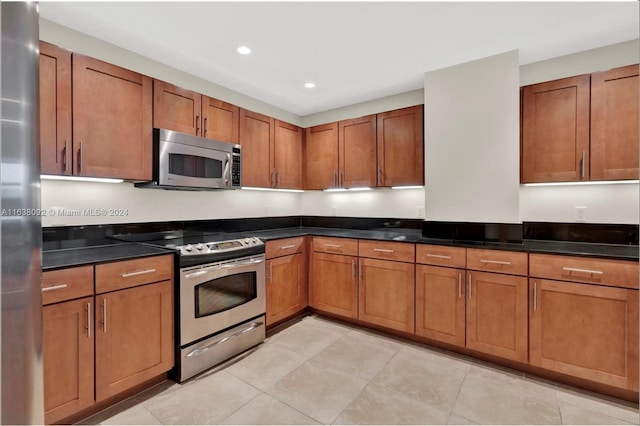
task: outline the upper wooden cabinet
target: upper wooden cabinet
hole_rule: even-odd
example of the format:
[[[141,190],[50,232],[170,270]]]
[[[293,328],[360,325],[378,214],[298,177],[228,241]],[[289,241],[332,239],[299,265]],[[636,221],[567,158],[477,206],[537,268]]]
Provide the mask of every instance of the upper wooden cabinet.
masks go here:
[[[591,74],[591,180],[638,179],[639,173],[638,129],[639,79],[639,65],[632,65],[607,71]]]
[[[305,189],[312,190],[319,190],[337,187],[338,147],[338,122],[311,127],[306,129],[305,150]]]
[[[557,181],[573,181],[588,180],[589,132],[590,78],[588,74],[569,78],[527,86],[522,89],[522,183]]]
[[[567,78],[523,87],[521,93],[521,183],[566,181],[638,179],[638,64],[607,71]]]
[[[153,80],[154,98],[154,127],[200,136],[210,139],[233,143],[238,143],[239,137],[239,107],[159,80]]]
[[[39,57],[40,69],[39,85],[40,89],[40,139],[41,161],[41,173],[48,174],[70,175],[72,171],[71,155],[72,147],[72,131],[71,68],[71,52],[45,42],[40,42],[40,53]]]
[[[302,185],[302,129],[298,127],[265,115],[242,109],[240,109],[240,142],[242,149],[243,186],[270,188],[300,189]]]
[[[121,178],[135,180],[151,180],[152,152],[152,81],[149,77],[82,55],[73,54],[73,136],[74,162],[73,167],[75,175]]]
[[[339,122],[338,143],[338,187],[372,187],[376,185],[376,115],[370,115],[363,117]]]
[[[424,185],[423,125],[424,118],[423,105],[416,106],[377,114],[377,151],[378,173],[377,186],[382,187],[414,185]]]

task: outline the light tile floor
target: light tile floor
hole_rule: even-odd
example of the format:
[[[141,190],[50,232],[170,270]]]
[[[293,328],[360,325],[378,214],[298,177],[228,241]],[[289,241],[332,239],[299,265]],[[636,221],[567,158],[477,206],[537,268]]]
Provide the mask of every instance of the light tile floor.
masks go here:
[[[482,362],[314,316],[308,316],[267,338],[265,343],[242,355],[181,385],[167,381],[81,422],[85,424],[600,424],[639,424],[638,405],[610,399],[538,379],[510,370],[488,365]]]

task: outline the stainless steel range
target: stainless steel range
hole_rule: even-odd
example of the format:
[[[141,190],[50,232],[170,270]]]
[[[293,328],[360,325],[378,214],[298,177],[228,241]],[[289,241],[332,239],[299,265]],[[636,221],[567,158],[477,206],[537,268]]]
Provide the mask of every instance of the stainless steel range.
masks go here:
[[[143,241],[147,244],[173,249],[178,253],[178,274],[176,281],[175,301],[176,313],[176,380],[181,382],[262,342],[265,337],[265,245],[258,237],[220,240],[220,236],[202,234],[197,236],[174,238],[165,235],[161,240]]]

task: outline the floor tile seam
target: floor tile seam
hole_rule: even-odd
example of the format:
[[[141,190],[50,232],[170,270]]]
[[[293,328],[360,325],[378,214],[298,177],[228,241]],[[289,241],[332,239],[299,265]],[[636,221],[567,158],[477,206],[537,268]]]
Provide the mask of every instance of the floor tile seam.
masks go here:
[[[280,402],[296,411],[297,412],[303,414],[303,415],[312,419],[320,424],[325,425],[331,423],[326,423],[313,416],[312,414],[306,413],[291,405],[285,401],[281,400],[278,396],[270,392],[273,387],[266,391],[264,393]]]
[[[467,379],[469,373],[468,369],[459,387],[458,392],[449,412],[449,417],[451,417],[452,416],[461,393],[464,385]],[[458,416],[464,418],[475,423],[477,422],[473,421],[475,420],[469,419],[463,416]]]
[[[363,380],[368,383],[380,373],[388,364],[388,359],[385,363],[380,369],[373,377],[366,377],[356,373],[348,371],[330,363],[329,361],[324,360],[321,358],[316,358],[321,354],[319,353],[314,356],[315,357],[310,358],[307,362],[311,361],[322,365],[336,371],[340,373],[346,374],[355,378]]]
[[[164,423],[148,409],[143,405],[141,403],[140,406],[142,408],[148,413],[161,424],[164,425]]]
[[[238,408],[227,416],[226,416],[218,422],[217,423],[218,425],[223,423],[226,419],[230,417],[243,408],[247,405],[252,401],[259,397],[263,392],[261,391],[259,391],[259,393],[249,400],[243,404]]]
[[[592,408],[584,407],[580,405],[571,402],[558,400],[558,404],[560,405],[560,403],[577,408],[583,410],[587,410],[595,412],[599,414],[613,418],[625,422],[622,424],[634,424],[634,423],[622,418],[618,415],[612,413],[606,412],[594,407]]]
[[[334,418],[329,422],[326,424],[333,425],[335,421],[341,417],[342,415],[349,407],[366,389],[369,385],[371,381],[367,381],[367,382],[363,388],[356,394]]]

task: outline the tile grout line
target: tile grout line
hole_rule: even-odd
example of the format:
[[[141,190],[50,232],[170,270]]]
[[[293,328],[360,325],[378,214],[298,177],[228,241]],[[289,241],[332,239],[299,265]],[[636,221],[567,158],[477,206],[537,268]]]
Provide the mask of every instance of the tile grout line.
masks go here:
[[[259,390],[259,394],[252,398],[237,409],[227,416],[222,419],[221,421],[217,422],[218,425],[222,424],[225,420],[233,415],[241,409],[260,396],[263,392]],[[242,381],[243,380],[239,379],[237,380],[241,380]],[[245,382],[243,381],[243,383],[247,383]]]

